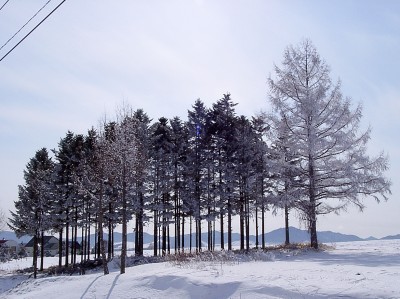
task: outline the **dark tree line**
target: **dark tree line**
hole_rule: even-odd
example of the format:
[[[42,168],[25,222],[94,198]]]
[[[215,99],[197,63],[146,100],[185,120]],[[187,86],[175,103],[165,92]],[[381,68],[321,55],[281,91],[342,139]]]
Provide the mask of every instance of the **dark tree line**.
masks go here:
[[[37,246],[45,232],[57,233],[59,237],[59,266],[76,263],[76,244],[78,235],[82,237],[83,260],[88,260],[93,247],[96,257],[103,259],[104,273],[108,273],[107,263],[114,255],[114,231],[117,225],[122,226],[121,273],[125,272],[127,249],[127,223],[133,219],[135,228],[135,255],[143,255],[144,224],[153,227],[154,256],[194,250],[198,252],[206,248],[213,252],[218,237],[221,249],[232,250],[232,230],[234,218],[239,220],[240,250],[250,250],[250,222],[255,221],[256,248],[265,248],[265,216],[267,211],[284,209],[287,229],[286,243],[289,243],[288,225],[289,209],[296,209],[308,223],[311,233],[311,245],[318,248],[316,236],[316,218],[318,214],[338,210],[352,203],[362,208],[358,195],[381,195],[386,199],[385,193],[390,193],[390,183],[381,174],[387,167],[387,159],[383,156],[372,159],[365,155],[365,147],[369,132],[358,135],[359,108],[351,112],[348,101],[343,99],[338,86],[333,86],[328,76],[328,70],[308,40],[298,48],[288,47],[282,69],[276,68],[277,80],[269,79],[271,104],[275,107],[273,113],[250,118],[237,115],[230,94],[226,94],[208,109],[200,99],[196,101],[188,112],[188,120],[160,118],[153,122],[143,110],[133,110],[127,106],[122,107],[113,121],[104,120],[97,130],[93,128],[84,135],[69,132],[60,141],[52,159],[46,149],[39,150],[29,162],[24,173],[25,185],[19,187],[19,197],[8,225],[19,235],[26,234],[33,235],[35,242],[34,266],[36,274]],[[94,245],[90,243],[90,235],[94,231],[97,237]],[[103,241],[103,232],[108,232],[108,249]],[[207,240],[202,239],[202,228],[206,229]],[[189,245],[184,237],[190,234]]]
[[[241,250],[249,250],[250,218],[261,218],[263,227],[265,214],[271,203],[268,196],[272,191],[272,171],[267,167],[271,155],[264,136],[264,122],[260,117],[249,120],[244,116],[236,116],[235,105],[228,93],[208,109],[201,100],[197,100],[188,112],[188,120],[184,121],[177,117],[169,119],[162,117],[153,123],[143,110],[132,111],[128,106],[120,110],[115,121],[104,121],[99,129],[90,129],[86,135],[69,132],[60,141],[57,149],[53,150],[54,158],[44,149],[39,150],[28,164],[25,176],[26,186],[20,186],[20,195],[9,225],[19,234],[28,233],[39,239],[44,232],[57,233],[60,241],[59,252],[59,266],[76,263],[76,244],[78,235],[82,237],[83,259],[88,259],[93,246],[98,257],[108,260],[113,256],[113,232],[117,225],[122,225],[121,269],[123,273],[127,247],[127,222],[133,219],[135,224],[135,255],[143,255],[143,227],[146,223],[153,226],[154,244],[154,255],[163,255],[187,250],[201,251],[205,242],[207,250],[214,250],[217,231],[221,242],[221,248],[232,249],[232,218],[237,215],[240,220]],[[108,248],[104,248],[103,234],[108,231]],[[90,244],[90,235],[95,231],[97,236],[95,244]],[[202,227],[206,227],[207,239],[202,241]],[[185,244],[185,237],[188,233],[195,238],[189,237],[189,244]],[[25,189],[30,190],[31,194],[25,195]],[[263,236],[262,246],[266,246]],[[257,222],[257,241],[259,226]],[[175,241],[171,243],[171,235]]]

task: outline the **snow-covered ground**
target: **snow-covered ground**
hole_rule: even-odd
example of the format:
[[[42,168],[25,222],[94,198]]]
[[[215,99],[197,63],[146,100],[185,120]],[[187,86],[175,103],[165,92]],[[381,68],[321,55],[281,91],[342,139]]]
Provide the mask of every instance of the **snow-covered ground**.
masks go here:
[[[120,275],[116,264],[111,265],[111,273],[105,277],[101,272],[91,273],[81,276],[63,276],[43,277],[35,280],[13,272],[13,269],[20,269],[30,265],[30,259],[9,262],[0,265],[0,298],[162,298],[230,298],[234,299],[267,298],[400,298],[400,240],[339,243],[333,244],[331,249],[317,252],[313,251],[276,251],[268,258],[258,261],[240,261],[232,262],[210,261],[181,263],[167,262],[129,267],[124,275]],[[47,265],[58,262],[56,258],[47,259]]]

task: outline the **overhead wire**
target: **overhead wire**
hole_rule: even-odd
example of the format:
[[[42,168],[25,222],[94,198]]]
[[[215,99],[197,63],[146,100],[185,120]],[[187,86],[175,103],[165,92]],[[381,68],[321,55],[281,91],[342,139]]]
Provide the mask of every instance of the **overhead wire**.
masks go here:
[[[20,44],[36,29],[52,14],[67,0],[64,0],[56,6],[48,15],[44,18],[30,31],[12,48],[0,59],[0,62],[6,57]]]
[[[31,17],[13,36],[11,36],[0,48],[1,51],[17,34],[33,19],[52,1],[53,0],[49,0]]]
[[[7,1],[0,7],[0,10],[2,10],[5,5],[9,2],[9,0],[5,0]]]

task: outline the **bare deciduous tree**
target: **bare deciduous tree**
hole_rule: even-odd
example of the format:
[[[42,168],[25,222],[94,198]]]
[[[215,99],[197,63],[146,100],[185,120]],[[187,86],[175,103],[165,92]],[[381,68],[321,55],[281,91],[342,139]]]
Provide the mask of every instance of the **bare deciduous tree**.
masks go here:
[[[350,204],[354,204],[362,210],[364,206],[362,199],[367,196],[371,196],[378,201],[382,198],[386,200],[389,193],[391,182],[382,175],[388,169],[388,159],[383,153],[376,157],[368,157],[367,152],[367,143],[370,138],[371,128],[360,133],[360,122],[362,115],[362,108],[360,104],[353,110],[350,99],[343,96],[340,89],[340,82],[335,84],[331,81],[329,68],[319,55],[310,40],[305,40],[297,47],[289,46],[285,52],[282,67],[275,67],[276,79],[269,78],[270,100],[276,114],[282,119],[288,133],[292,138],[287,139],[290,144],[285,145],[296,152],[299,158],[299,168],[302,176],[301,187],[305,200],[300,200],[299,208],[306,214],[311,235],[311,246],[318,249],[318,243],[316,229],[317,215],[343,210]]]

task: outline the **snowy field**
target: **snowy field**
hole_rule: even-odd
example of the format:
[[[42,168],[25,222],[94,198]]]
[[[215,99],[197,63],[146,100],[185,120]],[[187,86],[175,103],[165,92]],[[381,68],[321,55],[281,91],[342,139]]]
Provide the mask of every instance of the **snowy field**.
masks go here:
[[[279,251],[266,255],[263,261],[243,261],[229,262],[211,261],[179,263],[167,262],[129,267],[124,275],[120,275],[116,264],[110,265],[111,274],[105,276],[100,273],[88,273],[82,276],[64,276],[44,277],[33,280],[12,270],[24,268],[31,263],[30,259],[9,262],[0,265],[0,298],[153,298],[223,298],[242,299],[265,298],[400,298],[400,239],[389,241],[369,241],[332,244],[332,248],[322,251]],[[58,262],[56,258],[47,259],[47,265]]]

